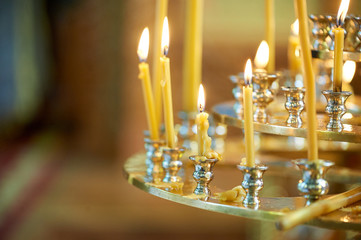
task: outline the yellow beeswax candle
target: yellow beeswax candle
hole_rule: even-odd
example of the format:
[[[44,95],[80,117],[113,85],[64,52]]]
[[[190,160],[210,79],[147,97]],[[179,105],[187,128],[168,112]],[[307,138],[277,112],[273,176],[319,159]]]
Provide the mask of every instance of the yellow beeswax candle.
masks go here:
[[[201,83],[202,73],[202,36],[203,14],[203,10],[204,0],[186,0],[186,12],[185,35],[184,47],[183,68],[183,110],[187,112],[197,112],[197,97],[199,84]]]
[[[151,87],[149,70],[149,66],[146,61],[148,55],[149,47],[149,32],[148,28],[145,28],[142,34],[139,42],[138,49],[137,53],[141,63],[139,65],[139,77],[142,81],[143,89],[143,93],[145,105],[146,112],[150,134],[150,138],[153,140],[159,140],[159,135],[155,112],[154,105],[153,93]]]
[[[270,50],[268,45],[266,41],[262,41],[259,46],[254,60],[255,61],[256,71],[264,71],[266,67],[269,62],[269,58]]]
[[[254,167],[255,165],[254,139],[253,122],[253,102],[252,95],[253,91],[251,82],[252,78],[252,66],[251,61],[252,60],[248,59],[246,64],[245,73],[245,80],[246,84],[243,88],[243,96],[244,118],[244,128],[245,136],[246,158],[246,166],[250,167]]]
[[[301,60],[299,51],[300,51],[299,29],[299,24],[297,19],[291,26],[291,33],[288,40],[288,61],[289,69],[293,75],[297,74],[301,72]]]
[[[306,0],[295,0],[296,15],[299,21],[299,33],[301,49],[301,56],[303,65],[304,73],[304,80],[306,89],[306,93],[307,125],[308,155],[308,161],[314,161],[318,160],[318,151],[317,132],[316,101],[315,79],[312,66],[310,44],[309,40],[308,19],[307,11]]]
[[[171,85],[170,64],[170,60],[166,56],[168,52],[169,46],[169,33],[168,20],[166,16],[163,23],[162,44],[162,49],[163,55],[160,59],[162,70],[162,79],[161,83],[163,99],[164,112],[164,116],[166,136],[166,143],[169,148],[175,148],[175,137],[174,126],[173,109],[172,98]]]
[[[334,92],[338,92],[342,91],[342,78],[343,60],[344,38],[344,30],[341,26],[343,25],[348,9],[350,0],[342,0],[337,16],[337,28],[333,29],[334,37],[334,59],[333,80],[333,90]]]
[[[199,113],[197,114],[195,122],[196,122],[197,128],[198,149],[198,155],[202,156],[206,156],[206,154],[210,152],[211,148],[211,139],[208,135],[208,130],[209,126],[208,115],[207,113],[203,111],[205,106],[205,102],[204,89],[202,84],[200,84],[198,97],[198,101]]]
[[[269,46],[269,62],[267,66],[267,71],[271,73],[275,71],[275,25],[274,4],[274,0],[265,0],[265,13],[266,33],[266,40]]]
[[[162,28],[164,19],[167,14],[168,0],[156,0],[156,6],[154,34],[153,51],[153,59],[152,74],[153,84],[154,98],[156,114],[158,125],[160,127],[162,116],[162,111],[161,84],[160,86],[162,72],[161,71],[160,56],[161,58],[161,46]]]

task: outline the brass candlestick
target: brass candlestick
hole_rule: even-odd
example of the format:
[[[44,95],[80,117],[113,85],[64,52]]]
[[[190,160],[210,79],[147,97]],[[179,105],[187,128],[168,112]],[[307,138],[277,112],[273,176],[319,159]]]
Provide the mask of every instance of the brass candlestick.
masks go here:
[[[197,185],[193,192],[193,193],[197,195],[201,195],[210,196],[209,184],[212,180],[214,175],[213,172],[213,168],[218,161],[218,159],[209,159],[204,156],[190,156],[189,158],[192,162],[194,164],[194,168],[193,177],[196,181]]]
[[[155,141],[148,138],[144,138],[146,153],[146,158],[145,163],[146,161],[147,171],[146,169],[147,174],[145,178],[145,182],[159,182],[162,177],[164,173],[164,170],[162,166],[163,157],[162,154],[162,148],[164,145],[164,141]]]
[[[302,180],[299,181],[298,186],[298,190],[304,195],[307,200],[307,204],[309,204],[316,200],[321,196],[327,194],[329,189],[329,183],[323,178],[328,169],[334,165],[334,163],[330,161],[322,160],[312,161],[308,161],[308,159],[299,159],[291,161],[302,171]]]
[[[266,109],[268,105],[272,102],[274,98],[274,94],[273,93],[270,89],[271,84],[276,80],[277,80],[278,76],[275,74],[268,74],[265,72],[256,72],[253,77],[253,100],[255,107],[254,117],[254,121],[261,122],[263,123],[267,121],[267,114]]]
[[[286,97],[285,107],[286,109],[289,113],[288,119],[286,120],[287,126],[297,127],[301,127],[302,123],[301,114],[304,109],[305,105],[304,101],[305,89],[306,88],[290,87],[282,87],[282,91],[283,91]]]
[[[258,195],[259,195],[259,191],[263,188],[263,176],[264,172],[268,169],[268,167],[263,165],[257,165],[254,167],[250,167],[243,165],[239,165],[237,166],[243,173],[244,178],[243,176],[242,186],[245,190],[247,194],[244,200],[243,199],[243,204],[246,206],[257,208],[260,202]]]
[[[347,110],[345,105],[346,101],[351,94],[351,92],[346,91],[338,92],[334,92],[331,90],[324,90],[326,91],[322,91],[323,95],[326,97],[327,101],[327,105],[325,111],[328,115],[329,117],[329,121],[327,125],[327,130],[331,130],[342,131],[343,127],[343,125],[341,121],[342,117],[346,112]]]
[[[177,175],[183,164],[181,160],[180,160],[185,150],[184,148],[165,148],[163,151],[163,163],[162,165],[165,171],[165,177],[163,178],[163,182],[168,183],[177,183],[181,182],[182,178]]]

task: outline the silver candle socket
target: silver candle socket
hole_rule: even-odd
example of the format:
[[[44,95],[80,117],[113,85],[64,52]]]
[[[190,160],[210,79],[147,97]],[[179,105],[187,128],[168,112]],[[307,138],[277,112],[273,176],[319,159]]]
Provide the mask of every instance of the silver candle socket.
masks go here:
[[[209,159],[204,156],[198,156],[194,155],[196,156],[190,156],[189,158],[192,162],[194,164],[194,168],[193,177],[197,183],[197,185],[193,192],[194,194],[199,195],[203,195],[210,196],[209,184],[212,180],[214,175],[213,172],[213,168],[218,161],[218,159]]]
[[[329,121],[326,127],[328,129],[326,130],[331,130],[342,131],[343,127],[341,120],[343,115],[345,114],[347,110],[345,105],[346,101],[348,98],[352,93],[347,91],[338,92],[334,92],[331,90],[326,90],[321,92],[323,93],[323,94],[327,100],[327,105],[325,111],[328,115],[329,117]]]
[[[235,100],[235,104],[234,104],[233,108],[238,118],[243,118],[243,91],[242,87],[245,85],[244,80],[244,74],[242,73],[237,74],[239,75],[234,75],[230,76],[230,78],[231,82],[235,84],[235,86],[232,90]]]
[[[164,170],[162,166],[163,157],[162,156],[162,148],[164,145],[164,141],[158,140],[160,141],[155,141],[148,138],[144,138],[146,153],[146,161],[147,171],[146,169],[147,174],[145,178],[145,182],[156,182],[160,181],[163,176],[164,172]]]
[[[181,160],[180,160],[185,150],[184,148],[167,148],[163,149],[163,161],[162,165],[165,171],[165,177],[163,178],[163,182],[168,183],[176,183],[181,182],[181,178],[177,175],[183,164]]]
[[[313,23],[312,35],[313,37],[313,49],[321,50],[325,50],[329,49],[326,39],[329,35],[330,28],[331,24],[330,20],[327,16],[323,15],[310,15],[309,17]]]
[[[196,112],[190,112],[180,111],[178,115],[179,117],[182,121],[181,128],[180,126],[179,133],[180,137],[184,140],[183,145],[184,146],[187,148],[191,147],[190,146],[190,142],[195,134],[194,130],[195,124]]]
[[[263,176],[264,172],[268,169],[268,167],[263,165],[257,165],[254,167],[250,167],[243,165],[239,165],[237,166],[243,173],[243,179],[242,186],[245,190],[246,192],[246,196],[244,200],[243,199],[243,204],[246,206],[256,207],[257,208],[260,202],[258,195],[259,195],[259,191],[263,188]]]
[[[324,178],[325,173],[327,172],[330,167],[334,165],[334,163],[330,161],[322,160],[312,161],[308,161],[308,159],[300,159],[291,161],[302,171],[302,180],[299,181],[298,186],[298,190],[304,195],[307,200],[307,205],[318,199],[323,195],[327,194],[329,189],[329,184]]]
[[[263,123],[267,121],[267,116],[266,109],[268,105],[272,102],[274,98],[274,94],[273,93],[270,89],[270,87],[275,80],[277,80],[277,75],[275,74],[268,74],[265,72],[259,72],[254,74],[252,82],[253,86],[253,102],[255,106],[254,119],[254,121],[260,122],[264,122]]]
[[[282,87],[282,91],[284,92],[286,98],[285,107],[286,109],[289,113],[288,119],[286,120],[287,126],[297,127],[297,128],[302,126],[302,123],[301,114],[304,109],[305,105],[304,100],[305,92],[305,88],[291,87]]]

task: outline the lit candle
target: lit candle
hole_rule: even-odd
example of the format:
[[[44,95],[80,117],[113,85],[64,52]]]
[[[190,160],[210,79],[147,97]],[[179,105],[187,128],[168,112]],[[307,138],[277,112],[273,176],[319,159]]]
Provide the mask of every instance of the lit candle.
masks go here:
[[[351,0],[342,0],[341,4],[338,11],[337,18],[337,28],[333,29],[334,37],[334,59],[333,80],[333,90],[334,92],[338,92],[342,91],[342,76],[343,60],[344,38],[344,30],[342,26],[346,17],[350,1]]]
[[[168,0],[156,0],[156,10],[154,34],[153,51],[153,66],[152,70],[153,88],[154,94],[155,108],[158,125],[160,127],[162,116],[161,118],[162,112],[162,108],[161,87],[160,83],[161,81],[161,73],[162,75],[161,68],[160,60],[161,54],[161,48],[162,28],[164,19],[167,14]]]
[[[254,167],[255,165],[254,139],[253,122],[253,106],[252,91],[253,93],[252,85],[251,80],[252,82],[252,66],[251,61],[252,60],[248,59],[246,64],[245,71],[245,81],[246,85],[244,86],[243,87],[243,96],[244,118],[244,127],[245,137],[246,159],[246,165],[249,167]]]
[[[197,112],[197,96],[199,84],[201,83],[202,73],[202,36],[203,14],[203,0],[186,0],[186,12],[185,35],[184,47],[183,70],[183,107],[184,111],[189,112]]]
[[[209,126],[208,115],[204,110],[205,106],[205,100],[204,89],[202,84],[200,84],[198,98],[198,104],[199,112],[196,117],[195,121],[197,126],[198,149],[198,155],[202,156],[206,156],[206,154],[210,151],[211,145],[211,139],[208,135],[208,130]]]
[[[269,58],[269,62],[267,67],[267,71],[271,73],[275,71],[275,25],[274,4],[274,0],[265,0],[265,14],[266,34],[266,40],[269,46],[269,52],[270,50]]]
[[[293,75],[297,74],[301,72],[301,67],[300,48],[299,31],[299,27],[298,18],[291,26],[291,33],[288,40],[288,61],[289,69]]]
[[[139,67],[139,77],[142,81],[143,90],[143,94],[145,105],[146,113],[150,135],[151,140],[158,140],[159,136],[158,129],[155,112],[153,94],[151,87],[149,70],[149,66],[146,62],[148,56],[149,46],[149,32],[148,28],[145,28],[141,36],[138,47],[138,51],[137,51],[140,62]]]
[[[269,62],[269,58],[270,50],[268,45],[266,41],[262,41],[259,46],[254,60],[255,61],[256,71],[265,71],[265,69]]]
[[[312,62],[309,37],[308,20],[306,0],[295,0],[296,14],[299,20],[299,34],[301,49],[301,56],[303,64],[304,74],[304,79],[306,90],[306,101],[307,125],[308,155],[308,161],[314,161],[318,160],[318,151],[317,132],[316,101],[315,79],[312,66]]]
[[[174,126],[173,111],[172,96],[171,87],[170,64],[170,60],[166,56],[168,52],[169,48],[169,33],[168,20],[166,16],[163,23],[162,44],[162,49],[163,55],[160,59],[161,64],[162,68],[162,80],[161,82],[163,98],[164,114],[165,127],[166,135],[166,143],[169,148],[175,148],[175,137]]]

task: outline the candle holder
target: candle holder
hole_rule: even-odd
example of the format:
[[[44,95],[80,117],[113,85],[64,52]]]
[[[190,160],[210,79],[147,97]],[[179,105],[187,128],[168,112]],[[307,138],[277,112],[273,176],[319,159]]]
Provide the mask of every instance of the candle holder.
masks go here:
[[[312,31],[313,41],[312,47],[316,50],[328,50],[329,48],[326,39],[329,35],[330,29],[330,21],[332,18],[331,19],[327,16],[321,15],[312,15],[312,13],[309,17],[313,23],[313,27]]]
[[[268,167],[264,165],[257,165],[254,167],[250,167],[243,165],[238,165],[237,168],[243,172],[243,179],[242,186],[245,190],[247,194],[242,203],[246,206],[252,206],[257,208],[260,202],[258,195],[259,195],[259,191],[263,188],[263,176],[264,172],[268,169]]]
[[[195,156],[190,156],[189,158],[192,162],[194,164],[194,168],[193,177],[197,184],[196,188],[194,189],[193,193],[197,195],[201,195],[210,196],[211,194],[209,188],[209,184],[212,180],[214,176],[213,172],[213,168],[218,161],[218,159],[209,159],[204,156],[200,156],[194,155]]]
[[[361,17],[359,16],[358,16],[354,17],[354,18],[357,25],[357,31],[356,36],[357,40],[355,45],[356,51],[361,52]]]
[[[286,109],[289,113],[288,119],[286,120],[287,126],[296,127],[298,128],[302,126],[302,123],[301,114],[304,109],[305,105],[304,100],[305,92],[305,88],[291,87],[282,87],[282,91],[283,91],[286,97],[285,107]]]
[[[195,122],[196,114],[198,113],[194,112],[190,112],[180,111],[178,115],[179,117],[182,121],[182,123],[179,130],[179,134],[182,139],[183,139],[183,146],[189,149],[191,148],[191,141],[195,140],[193,139],[196,133],[195,130],[196,126]]]
[[[276,80],[277,80],[278,76],[275,74],[268,74],[264,72],[259,72],[254,74],[253,79],[253,100],[255,107],[254,117],[254,121],[265,123],[267,120],[268,115],[267,114],[266,109],[268,105],[272,102],[274,98],[274,94],[273,93],[270,89],[271,84]]]
[[[167,149],[163,149],[163,161],[162,165],[165,171],[165,177],[163,178],[163,182],[166,183],[177,183],[181,182],[181,178],[177,175],[183,164],[181,160],[180,160],[185,150],[184,148],[165,148]]]
[[[144,140],[146,152],[146,159],[145,161],[147,168],[146,172],[147,174],[145,178],[145,182],[159,182],[162,177],[163,173],[164,175],[164,170],[162,166],[163,157],[162,156],[162,148],[164,145],[164,141],[158,140],[160,141],[155,141],[148,138],[145,138]]]
[[[327,194],[329,189],[329,183],[323,178],[328,169],[334,165],[334,163],[330,161],[322,160],[312,161],[308,161],[308,159],[299,159],[291,161],[302,171],[302,178],[298,184],[298,189],[304,196],[307,200],[307,205],[308,205],[318,199],[323,195]]]
[[[345,105],[346,101],[348,98],[352,93],[347,91],[338,92],[334,92],[331,90],[326,90],[321,92],[323,93],[323,94],[327,100],[327,105],[325,111],[328,115],[329,117],[329,121],[326,127],[328,129],[326,130],[331,130],[342,131],[343,127],[341,120],[343,115],[345,114],[347,110]]]
[[[239,118],[243,118],[243,91],[242,87],[245,85],[243,72],[238,74],[239,75],[234,75],[230,76],[230,78],[231,82],[235,84],[235,86],[232,90],[232,92],[236,101],[233,107],[237,117]]]

